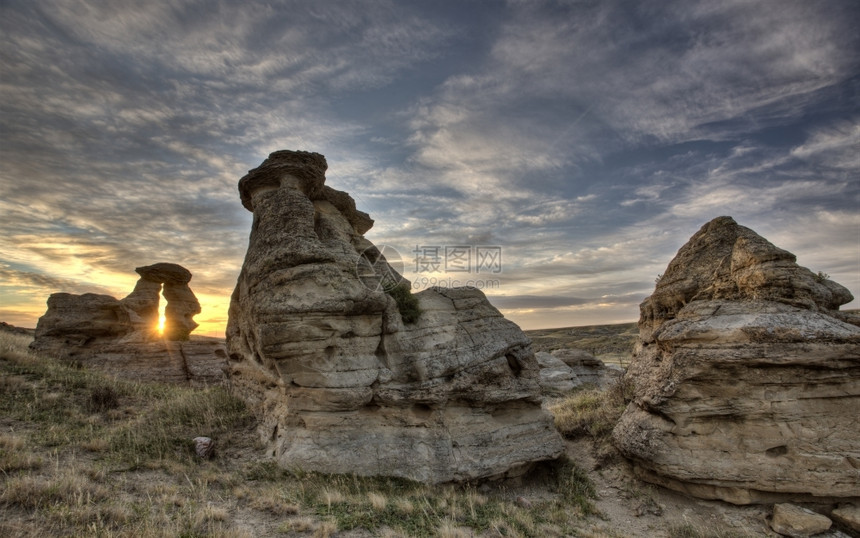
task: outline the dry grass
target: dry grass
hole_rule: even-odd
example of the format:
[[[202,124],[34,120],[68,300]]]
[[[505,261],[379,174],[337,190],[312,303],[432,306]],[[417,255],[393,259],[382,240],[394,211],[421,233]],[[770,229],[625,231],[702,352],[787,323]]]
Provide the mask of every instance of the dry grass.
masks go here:
[[[607,438],[629,402],[630,398],[630,387],[623,379],[616,382],[606,390],[593,388],[576,392],[550,405],[549,409],[554,416],[556,426],[563,435],[570,438],[585,436],[601,439]]]
[[[42,466],[43,462],[42,458],[27,451],[26,442],[22,437],[11,435],[0,434],[0,474],[6,475],[17,471],[38,469]]]
[[[368,495],[368,500],[373,510],[378,511],[384,511],[388,503],[387,498],[383,495],[379,493],[375,492],[369,492]]]
[[[30,353],[28,337],[0,333],[0,413],[4,427],[0,435],[0,536],[206,536],[237,537],[257,534],[259,529],[324,537],[355,529],[393,536],[465,536],[495,533],[502,536],[537,536],[574,535],[592,509],[593,488],[587,476],[573,465],[557,466],[548,477],[552,497],[522,507],[516,503],[516,495],[504,489],[483,494],[472,487],[432,487],[405,480],[289,472],[268,461],[256,461],[263,455],[254,442],[253,423],[243,404],[219,388],[203,389],[122,381]],[[202,434],[217,440],[220,451],[213,460],[200,460],[194,454],[191,439]],[[239,524],[250,519],[257,525],[249,531]]]

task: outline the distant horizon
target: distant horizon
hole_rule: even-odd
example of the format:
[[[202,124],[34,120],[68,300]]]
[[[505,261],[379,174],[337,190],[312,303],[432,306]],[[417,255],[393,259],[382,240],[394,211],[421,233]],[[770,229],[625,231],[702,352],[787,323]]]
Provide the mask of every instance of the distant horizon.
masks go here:
[[[8,0],[0,3],[0,121],[0,318],[34,325],[52,292],[129,294],[137,278],[133,268],[163,261],[181,264],[195,275],[190,284],[201,304],[200,334],[218,334],[226,324],[228,303],[244,258],[252,217],[239,200],[237,181],[277,149],[316,151],[328,159],[327,185],[349,193],[376,222],[366,238],[400,251],[406,277],[419,283],[477,281],[504,316],[525,328],[578,326],[638,318],[638,306],[680,247],[705,223],[724,214],[798,257],[798,265],[826,273],[860,298],[860,33],[860,3],[851,0],[758,2],[669,1],[658,3],[489,0],[485,2],[372,0],[368,3],[244,1],[57,3]],[[842,308],[860,308],[859,298]]]

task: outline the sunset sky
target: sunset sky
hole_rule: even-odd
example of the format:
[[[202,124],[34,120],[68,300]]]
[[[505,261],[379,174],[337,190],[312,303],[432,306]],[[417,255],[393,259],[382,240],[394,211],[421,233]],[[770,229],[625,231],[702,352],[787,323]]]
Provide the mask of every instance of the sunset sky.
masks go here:
[[[726,214],[797,256],[800,264],[826,273],[860,298],[860,4],[856,0],[668,1],[281,1],[1,0],[0,17],[0,321],[33,328],[52,292],[129,294],[137,278],[133,268],[162,261],[182,264],[195,275],[190,284],[203,305],[198,334],[223,336],[228,301],[243,260],[252,217],[239,203],[237,180],[277,149],[300,149],[324,153],[329,163],[327,185],[349,192],[377,222],[367,238],[402,253],[406,276],[418,284],[476,281],[505,315],[527,329],[631,321],[676,251],[708,220]],[[471,271],[416,272],[415,247],[422,256],[437,246],[443,263],[445,247],[469,247]],[[477,274],[477,247],[499,247],[501,265]]]

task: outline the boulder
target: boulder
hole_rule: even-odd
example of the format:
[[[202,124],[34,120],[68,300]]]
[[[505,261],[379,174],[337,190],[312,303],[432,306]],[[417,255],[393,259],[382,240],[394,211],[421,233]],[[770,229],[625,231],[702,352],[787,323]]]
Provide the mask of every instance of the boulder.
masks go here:
[[[581,384],[592,384],[598,386],[605,386],[611,381],[618,378],[621,372],[617,370],[608,368],[604,363],[586,350],[574,348],[564,348],[551,351],[551,354],[571,368],[572,371]]]
[[[358,211],[350,195],[324,186],[327,163],[321,154],[278,150],[238,182],[243,206],[255,213],[247,253],[231,302],[227,332],[230,386],[260,417],[260,434],[270,453],[282,466],[322,472],[398,476],[430,483],[461,481],[519,472],[534,462],[559,457],[564,447],[549,414],[540,408],[539,368],[526,335],[497,311],[475,288],[432,288],[412,296],[410,283],[388,264],[381,251],[362,235],[374,224],[366,213]]]
[[[776,247],[727,216],[710,221],[681,248],[658,283],[653,294],[640,305],[640,334],[626,378],[634,388],[634,397],[612,433],[617,447],[630,459],[641,478],[699,497],[720,499],[737,504],[769,502],[856,498],[860,489],[860,422],[855,411],[860,405],[860,329],[834,308],[853,299],[847,289],[794,263],[794,255]]]
[[[833,510],[831,514],[832,519],[841,525],[854,532],[860,533],[860,505],[844,504]]]
[[[561,392],[567,392],[578,386],[582,383],[570,367],[562,361],[549,353],[543,352],[536,352],[535,356],[538,362],[540,369],[540,375],[539,384],[544,391]]]
[[[140,275],[142,280],[155,283],[168,284],[188,284],[192,278],[192,273],[188,270],[180,265],[171,263],[160,262],[155,264],[136,268],[135,271]]]
[[[791,504],[783,503],[774,505],[772,518],[769,523],[772,529],[779,534],[795,538],[805,538],[828,531],[833,522],[825,516],[814,512],[808,509]]]
[[[100,339],[114,339],[123,337],[135,331],[136,325],[132,312],[120,301],[111,296],[91,293],[76,295],[62,292],[52,294],[47,301],[48,311],[39,319],[35,332],[35,338],[32,348],[43,351],[59,346],[60,350],[67,346],[80,347]]]
[[[190,333],[197,325],[191,318],[200,311],[200,305],[188,285],[192,273],[177,264],[159,263],[135,269],[141,277],[130,294],[122,300],[106,295],[55,293],[49,296],[47,312],[39,319],[31,348],[42,353],[100,369],[123,378],[138,381],[158,381],[198,385],[208,385],[224,381],[223,368],[226,361],[226,349],[223,342],[215,338],[189,337]],[[165,310],[166,323],[163,337],[157,333],[159,298],[163,286],[167,304]]]

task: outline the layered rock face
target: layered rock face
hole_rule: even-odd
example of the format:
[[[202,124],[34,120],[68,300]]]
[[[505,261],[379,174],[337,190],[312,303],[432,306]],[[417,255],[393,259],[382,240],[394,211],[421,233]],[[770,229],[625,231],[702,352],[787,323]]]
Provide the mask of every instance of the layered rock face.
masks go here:
[[[363,235],[374,224],[367,214],[356,210],[352,197],[324,185],[327,163],[321,154],[279,150],[238,182],[243,205],[255,214],[248,250],[231,302],[227,335],[230,385],[251,404],[261,418],[261,434],[272,455],[284,466],[323,472],[397,476],[433,483],[499,476],[525,468],[532,462],[555,458],[562,452],[562,443],[548,414],[540,408],[537,364],[528,339],[516,325],[504,319],[475,288],[429,289],[416,295],[421,312],[416,322],[405,324],[397,302],[386,290],[396,285],[410,287]]]
[[[177,264],[159,263],[134,269],[141,276],[131,294],[121,300],[107,295],[56,293],[49,296],[47,312],[39,320],[31,348],[42,353],[79,362],[132,380],[203,384],[222,382],[226,351],[222,343],[216,339],[202,337],[190,340],[190,332],[198,326],[191,318],[202,310],[188,284],[192,275],[188,270]],[[162,287],[167,304],[165,308],[165,328],[163,336],[157,333],[159,298]]]
[[[703,498],[715,498],[739,504],[795,499],[851,498],[860,495],[860,344],[860,328],[837,307],[854,299],[846,288],[795,264],[795,257],[725,216],[708,223],[680,250],[665,272],[651,297],[641,303],[640,336],[627,377],[635,386],[635,396],[612,433],[619,449],[634,462],[639,475],[647,480]]]

